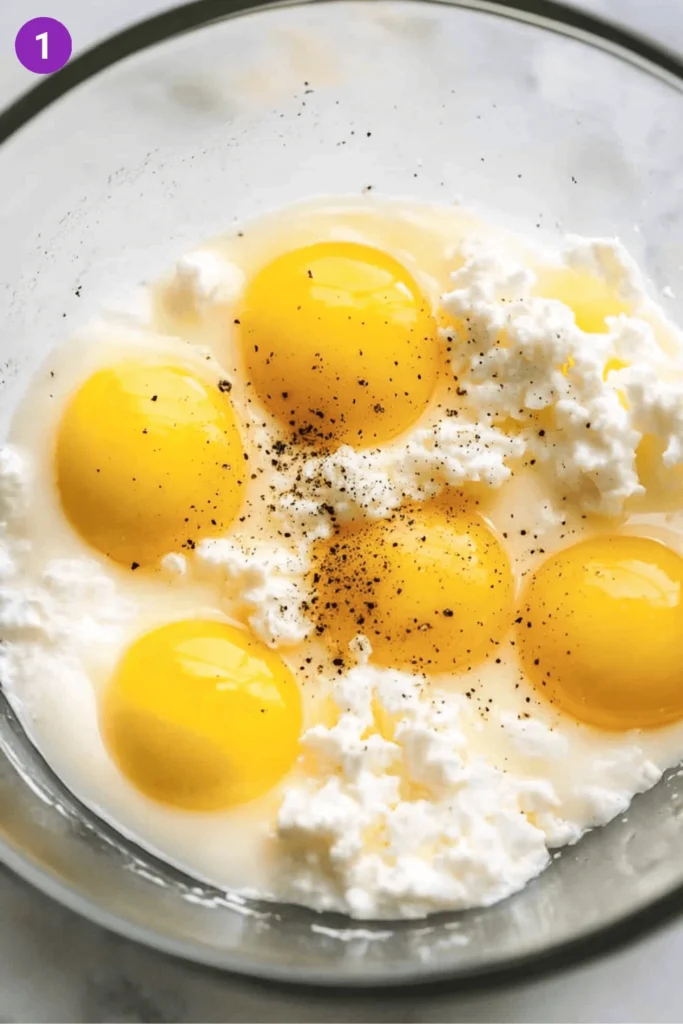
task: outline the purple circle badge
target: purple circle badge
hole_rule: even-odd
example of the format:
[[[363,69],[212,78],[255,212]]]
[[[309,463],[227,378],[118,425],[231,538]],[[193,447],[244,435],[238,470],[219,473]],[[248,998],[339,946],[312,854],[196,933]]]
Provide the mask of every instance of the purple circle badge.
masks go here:
[[[48,17],[38,17],[26,22],[20,29],[15,40],[15,50],[17,57],[23,66],[35,74],[50,74],[62,68],[70,59],[72,51],[72,38],[66,26],[58,20]]]

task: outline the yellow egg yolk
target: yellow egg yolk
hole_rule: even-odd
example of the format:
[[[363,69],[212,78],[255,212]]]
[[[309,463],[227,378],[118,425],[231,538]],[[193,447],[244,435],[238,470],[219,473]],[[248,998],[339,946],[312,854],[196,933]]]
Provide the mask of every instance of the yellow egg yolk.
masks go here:
[[[435,323],[427,303],[408,271],[397,260],[371,247],[354,243],[324,242],[283,254],[263,268],[249,283],[239,317],[247,373],[261,401],[298,439],[316,446],[345,443],[360,447],[382,443],[404,432],[427,407],[436,384],[439,354]]]
[[[498,540],[477,514],[450,513],[441,506],[403,510],[392,519],[342,531],[324,548],[313,575],[313,606],[321,634],[344,658],[349,640],[360,633],[368,637],[373,649],[372,659],[381,665],[430,672],[466,669],[494,650],[512,617],[513,582],[509,562]]]
[[[232,407],[220,384],[209,384],[182,367],[130,361],[96,372],[79,389],[68,404],[59,426],[56,448],[56,476],[63,509],[74,528],[91,545],[118,562],[134,567],[151,565],[168,552],[192,548],[202,537],[226,530],[241,506],[244,454]]]
[[[302,722],[301,699],[295,680],[279,656],[238,628],[216,621],[174,621],[140,638],[126,651],[102,700],[101,729],[107,747],[121,771],[134,786],[153,800],[186,810],[214,811],[246,802],[270,790],[291,767],[297,755]]]
[[[657,541],[634,536],[613,535],[586,540],[553,556],[541,566],[525,590],[518,630],[518,642],[523,665],[530,679],[555,707],[588,724],[608,730],[658,727],[683,717],[683,558]]]
[[[545,268],[539,270],[535,290],[536,296],[559,300],[573,310],[577,327],[588,333],[604,333],[609,330],[605,318],[630,313],[630,307],[607,283],[586,271],[567,268]]]

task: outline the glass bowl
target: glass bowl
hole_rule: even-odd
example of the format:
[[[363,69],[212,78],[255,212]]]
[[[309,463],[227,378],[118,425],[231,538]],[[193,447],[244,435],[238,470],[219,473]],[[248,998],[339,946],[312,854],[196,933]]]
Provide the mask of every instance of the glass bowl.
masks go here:
[[[328,2],[270,5],[229,0],[200,0],[135,26],[77,58],[0,114],[0,231],[0,427],[4,429],[27,378],[50,346],[93,314],[159,274],[175,257],[232,222],[316,194],[373,192],[451,202],[459,198],[495,210],[504,221],[547,236],[568,232],[619,235],[646,269],[654,289],[677,285],[683,263],[683,118],[682,67],[677,59],[616,28],[550,2]],[[680,911],[683,902],[683,788],[675,771],[634,802],[626,815],[563,851],[546,871],[516,896],[492,907],[415,922],[364,924],[287,906],[248,903],[192,881],[123,839],[82,806],[55,778],[3,702],[0,724],[0,859],[47,893],[106,927],[188,959],[265,978],[298,983],[370,987],[431,981],[502,980],[607,949]],[[681,299],[667,299],[672,315],[681,314]]]

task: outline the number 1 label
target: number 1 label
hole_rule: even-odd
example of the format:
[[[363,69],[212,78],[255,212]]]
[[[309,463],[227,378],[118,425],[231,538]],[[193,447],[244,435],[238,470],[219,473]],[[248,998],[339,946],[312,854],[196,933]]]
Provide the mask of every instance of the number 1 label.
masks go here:
[[[41,42],[41,56],[42,60],[47,60],[49,55],[48,48],[48,32],[46,31],[35,37],[37,42]]]
[[[26,69],[34,74],[45,75],[58,71],[66,65],[72,55],[72,38],[66,26],[55,18],[39,17],[27,21],[20,29],[15,40],[15,50],[17,58]]]

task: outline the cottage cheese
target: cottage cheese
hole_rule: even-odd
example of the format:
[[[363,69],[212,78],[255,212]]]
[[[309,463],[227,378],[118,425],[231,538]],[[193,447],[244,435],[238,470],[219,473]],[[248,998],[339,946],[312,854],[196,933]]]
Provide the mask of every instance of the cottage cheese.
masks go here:
[[[525,812],[543,811],[559,802],[547,782],[515,778],[471,754],[460,722],[466,712],[465,699],[437,692],[425,701],[418,679],[405,673],[376,669],[363,661],[335,685],[334,698],[342,714],[332,729],[317,725],[306,733],[303,745],[317,756],[323,778],[286,792],[278,817],[278,833],[285,855],[281,884],[284,898],[308,904],[320,910],[340,910],[359,918],[420,917],[438,910],[491,904],[517,890],[547,865],[546,835],[529,821]],[[398,720],[391,742],[375,731],[378,712]]]
[[[577,327],[571,310],[560,302],[531,296],[534,273],[492,251],[465,246],[463,266],[452,274],[453,289],[443,296],[443,309],[458,322],[466,324],[468,343],[464,359],[458,346],[454,346],[453,372],[464,375],[469,403],[479,416],[494,421],[509,420],[520,424],[522,444],[585,510],[607,516],[621,513],[628,499],[643,492],[636,469],[636,452],[645,432],[654,432],[666,442],[667,465],[680,461],[681,413],[683,356],[680,351],[666,360],[650,323],[634,315],[611,318],[608,332],[588,335]],[[567,265],[588,266],[636,302],[645,307],[645,293],[630,260],[616,242],[574,240],[565,252]],[[553,415],[539,431],[538,414],[552,410]],[[680,376],[676,384],[669,380],[673,372]],[[627,370],[616,368],[629,363]]]

